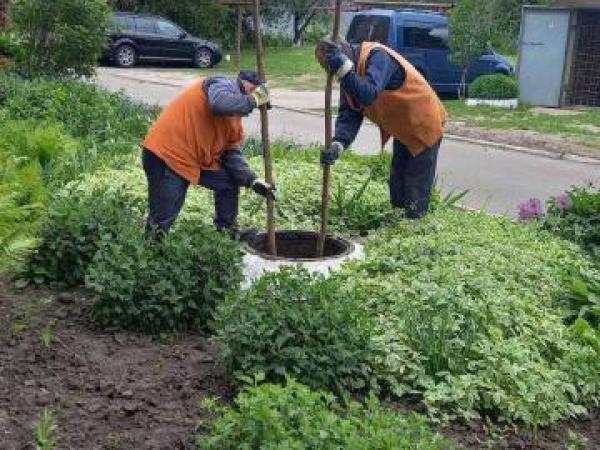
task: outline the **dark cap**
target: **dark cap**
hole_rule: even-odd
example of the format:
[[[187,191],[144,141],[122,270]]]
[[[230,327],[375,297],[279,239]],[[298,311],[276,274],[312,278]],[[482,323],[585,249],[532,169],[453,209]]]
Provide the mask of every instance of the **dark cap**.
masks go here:
[[[258,86],[258,85],[262,84],[262,82],[257,72],[253,71],[241,71],[238,76],[239,79],[242,80],[249,82],[254,85]]]

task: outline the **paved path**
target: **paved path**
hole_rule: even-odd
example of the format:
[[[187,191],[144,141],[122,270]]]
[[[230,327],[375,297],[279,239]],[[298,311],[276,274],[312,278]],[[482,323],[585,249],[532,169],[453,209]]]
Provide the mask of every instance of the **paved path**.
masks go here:
[[[582,185],[590,181],[600,184],[600,165],[578,161],[554,159],[533,154],[502,150],[492,146],[445,139],[440,154],[438,179],[445,192],[469,189],[470,193],[463,202],[466,206],[485,209],[490,212],[514,216],[517,203],[532,197],[546,198],[558,194],[573,185]],[[132,79],[136,72],[125,73],[126,79],[122,73],[113,69],[100,69],[97,83],[111,90],[122,90],[132,97],[150,104],[164,105],[180,92],[186,84],[180,80],[172,83],[165,77],[164,84],[157,84],[157,79],[148,79],[144,82]],[[270,114],[270,130],[272,138],[290,138],[300,143],[308,144],[323,141],[323,118],[317,115],[294,111],[280,107],[284,97],[280,96]],[[365,123],[352,149],[360,154],[372,154],[379,151],[379,132],[376,126]],[[259,135],[260,126],[258,114],[254,114],[244,121],[248,135]],[[288,100],[297,99],[304,94],[288,93]]]

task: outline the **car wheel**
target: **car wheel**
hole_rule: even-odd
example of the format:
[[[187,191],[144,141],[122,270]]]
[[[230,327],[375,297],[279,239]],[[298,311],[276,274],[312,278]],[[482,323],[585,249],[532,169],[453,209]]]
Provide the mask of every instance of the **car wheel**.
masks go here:
[[[115,61],[117,66],[126,68],[135,66],[136,62],[136,50],[130,45],[125,44],[118,47],[115,53]]]
[[[195,67],[200,68],[209,68],[212,66],[214,57],[212,52],[209,48],[202,47],[196,51],[194,56],[193,63]]]

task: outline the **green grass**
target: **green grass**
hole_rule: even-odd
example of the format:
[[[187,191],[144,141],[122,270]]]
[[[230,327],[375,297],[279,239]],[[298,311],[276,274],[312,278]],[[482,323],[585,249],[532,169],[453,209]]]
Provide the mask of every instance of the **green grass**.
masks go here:
[[[463,102],[456,100],[444,102],[452,120],[464,121],[469,126],[474,126],[488,129],[533,131],[546,134],[561,136],[570,140],[575,141],[600,150],[600,109],[581,110],[573,114],[552,114],[541,112],[527,106],[521,106],[514,110],[509,110],[484,106],[470,107]]]
[[[325,83],[325,73],[314,58],[314,46],[304,46],[302,47],[274,47],[265,49],[265,68],[269,83],[273,87],[282,87],[298,90],[322,90]],[[237,74],[234,51],[228,50],[224,54],[231,54],[231,61],[228,62],[224,60],[213,69],[203,70],[194,69],[192,73],[198,73],[202,76],[211,76],[217,74]],[[254,69],[256,65],[256,56],[253,49],[243,49],[241,63],[241,69]]]

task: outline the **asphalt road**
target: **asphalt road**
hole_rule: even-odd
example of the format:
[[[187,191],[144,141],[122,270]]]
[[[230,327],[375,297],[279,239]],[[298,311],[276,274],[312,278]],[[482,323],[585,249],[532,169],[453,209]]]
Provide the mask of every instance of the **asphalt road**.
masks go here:
[[[573,185],[583,185],[589,182],[600,184],[600,165],[577,161],[557,159],[515,151],[502,150],[481,144],[467,143],[445,138],[441,149],[438,170],[438,180],[444,192],[469,190],[469,195],[461,202],[466,206],[504,215],[514,216],[517,204],[531,197],[547,198],[559,194]],[[272,139],[290,138],[297,142],[306,144],[323,142],[323,117],[276,107],[270,113],[270,134]],[[174,86],[138,81],[117,76],[109,70],[103,70],[99,73],[97,83],[110,90],[123,91],[132,97],[146,103],[165,105],[184,88]],[[379,152],[379,130],[366,121],[352,149],[361,155]],[[260,135],[259,114],[254,114],[244,120],[247,135]]]

